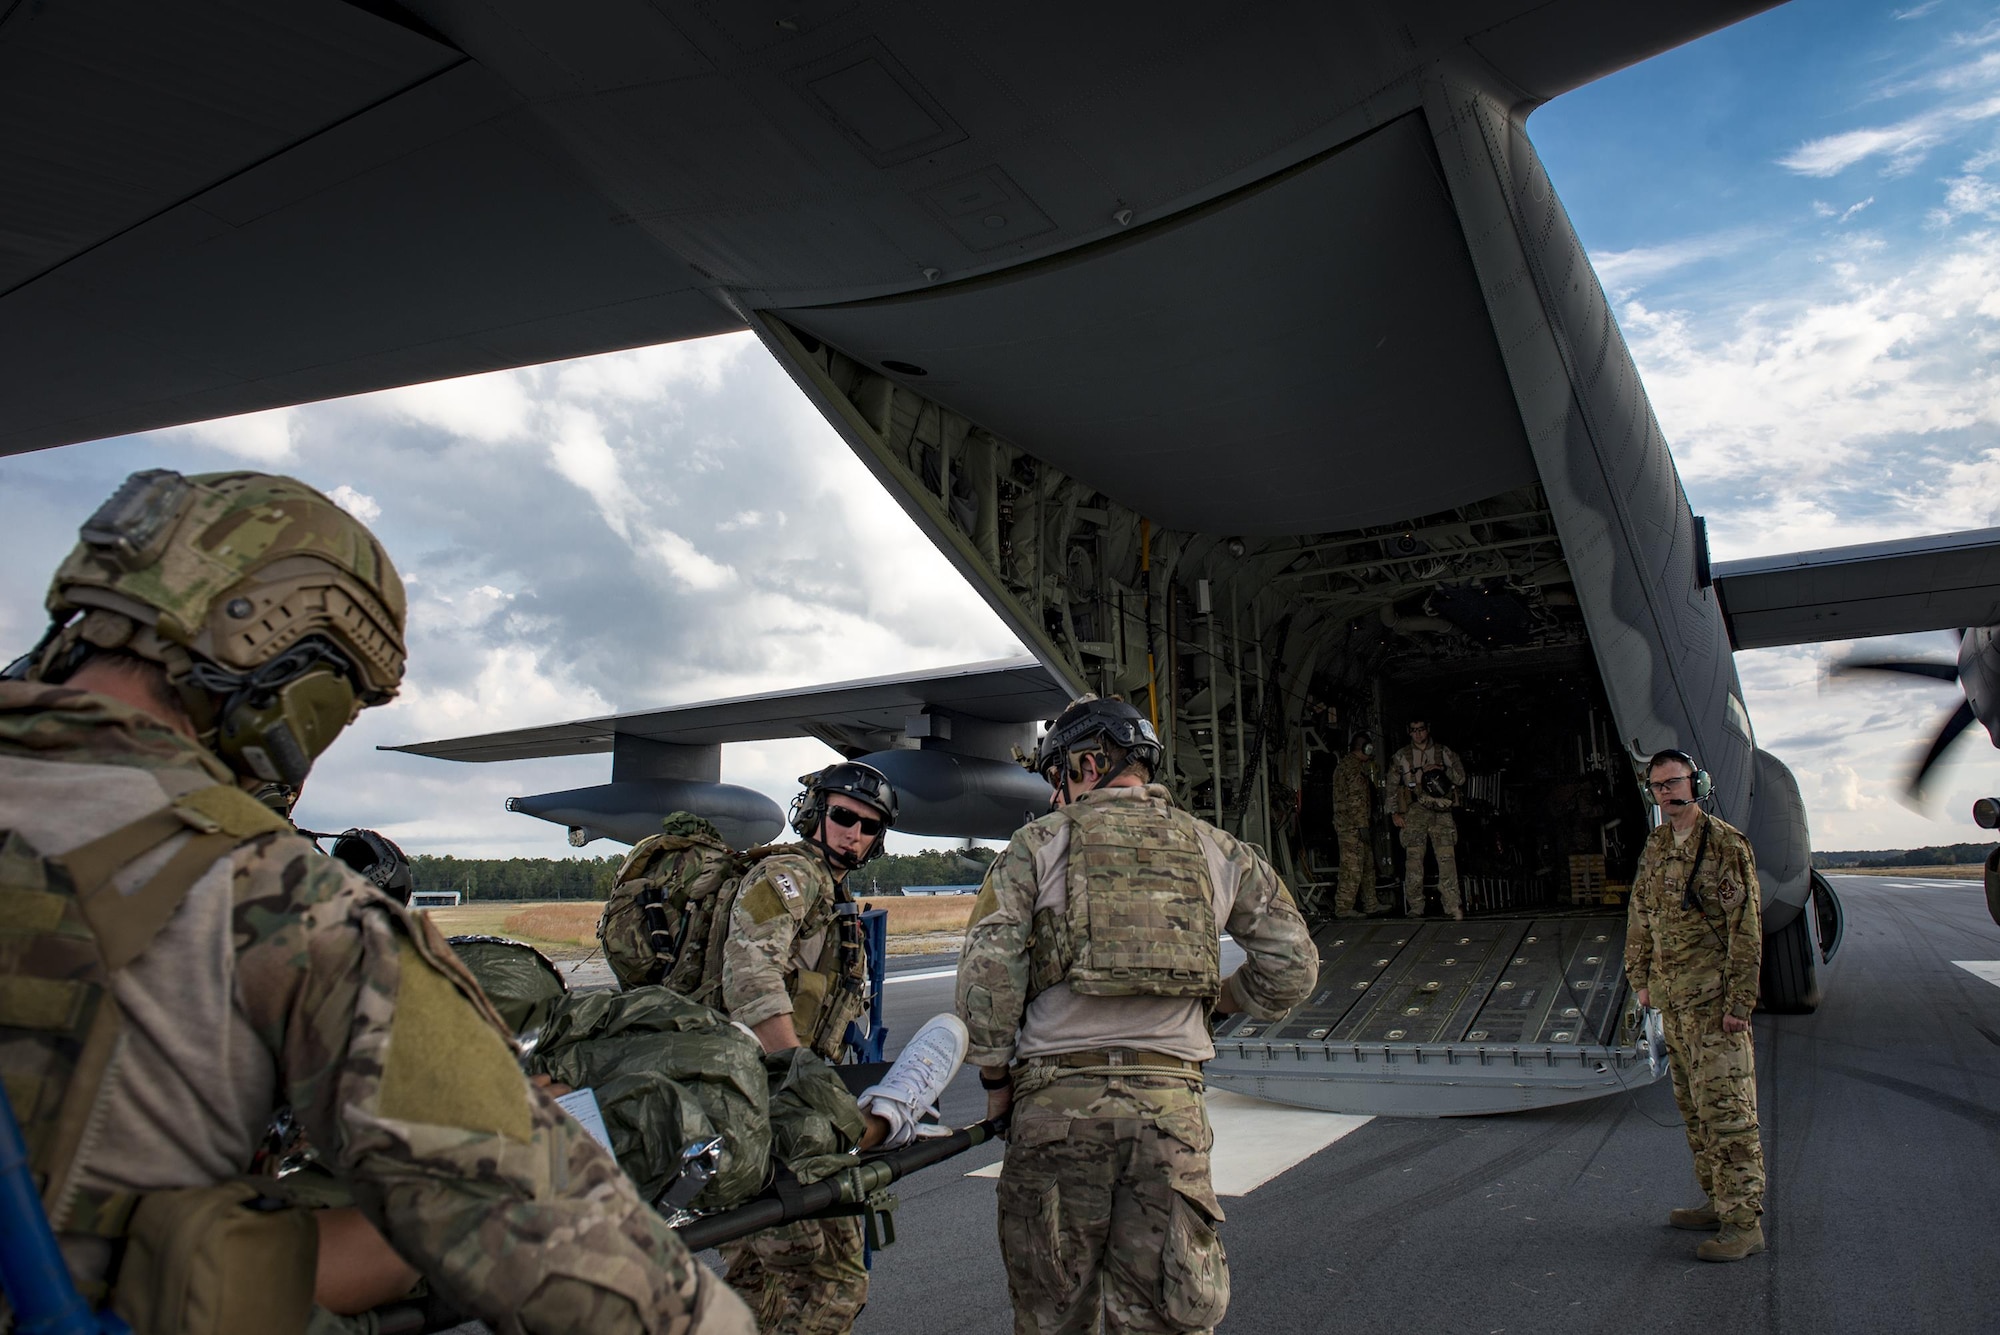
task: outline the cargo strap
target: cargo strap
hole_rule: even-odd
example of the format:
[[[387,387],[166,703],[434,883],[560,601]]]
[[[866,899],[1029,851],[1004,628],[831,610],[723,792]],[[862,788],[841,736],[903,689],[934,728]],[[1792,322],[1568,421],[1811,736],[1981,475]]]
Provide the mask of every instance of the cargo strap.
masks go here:
[[[140,956],[176,911],[190,889],[218,859],[228,854],[241,840],[191,808],[167,807],[54,858],[68,871],[77,892],[79,906],[96,939],[107,970],[121,969]],[[197,833],[165,863],[163,867],[130,895],[120,894],[112,884],[115,875],[170,839],[193,828]]]

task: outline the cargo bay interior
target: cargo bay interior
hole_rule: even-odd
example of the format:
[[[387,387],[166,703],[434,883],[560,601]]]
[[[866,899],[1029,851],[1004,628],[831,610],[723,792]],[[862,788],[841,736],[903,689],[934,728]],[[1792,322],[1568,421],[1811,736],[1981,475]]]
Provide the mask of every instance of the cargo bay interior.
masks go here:
[[[1448,1042],[1473,1034],[1605,1043],[1621,1021],[1620,912],[1603,902],[1629,875],[1649,822],[1634,769],[1618,747],[1561,544],[1535,480],[1425,514],[1392,514],[1333,532],[1198,532],[1139,512],[1124,501],[1118,475],[1086,482],[931,397],[922,366],[864,364],[811,331],[771,318],[769,339],[868,465],[1034,651],[1082,688],[1125,697],[1156,720],[1165,746],[1162,780],[1188,808],[1267,851],[1318,926],[1324,966],[1320,992],[1286,1024],[1306,1036],[1395,1035],[1391,1041]],[[1351,731],[1376,739],[1378,772],[1401,744],[1412,714],[1422,714],[1469,771],[1460,814],[1459,868],[1472,920],[1462,924],[1329,922],[1338,864],[1328,785]],[[1401,885],[1403,856],[1377,794],[1369,884],[1391,897]]]

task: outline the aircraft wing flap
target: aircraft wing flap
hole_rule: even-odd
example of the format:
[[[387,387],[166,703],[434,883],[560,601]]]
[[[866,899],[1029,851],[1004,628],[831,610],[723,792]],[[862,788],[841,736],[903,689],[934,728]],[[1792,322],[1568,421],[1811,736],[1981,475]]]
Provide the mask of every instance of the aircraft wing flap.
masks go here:
[[[610,752],[621,735],[680,745],[701,745],[798,737],[824,737],[830,728],[841,735],[901,737],[907,718],[933,709],[994,723],[1023,724],[1055,716],[1069,696],[1038,661],[1025,657],[665,708],[479,735],[379,748],[443,759],[482,762]]]
[[[1978,626],[2000,622],[2000,527],[1719,563],[1714,568],[1714,581],[1734,647],[1739,650]]]

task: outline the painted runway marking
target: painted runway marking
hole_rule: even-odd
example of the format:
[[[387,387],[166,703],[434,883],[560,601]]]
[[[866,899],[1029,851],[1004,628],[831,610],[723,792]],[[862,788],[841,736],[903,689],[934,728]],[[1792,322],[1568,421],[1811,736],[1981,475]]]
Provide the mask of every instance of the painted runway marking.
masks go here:
[[[1218,1196],[1245,1196],[1372,1120],[1369,1116],[1328,1113],[1279,1105],[1222,1090],[1210,1090],[1206,1096],[1216,1143],[1211,1153],[1212,1182]],[[998,1178],[1001,1164],[994,1163],[967,1176]]]
[[[956,967],[951,968],[901,974],[890,974],[885,983],[891,985],[901,982],[931,980],[940,978],[955,977],[958,971]]]
[[[2000,986],[2000,961],[1952,961],[1955,965],[1996,986]]]

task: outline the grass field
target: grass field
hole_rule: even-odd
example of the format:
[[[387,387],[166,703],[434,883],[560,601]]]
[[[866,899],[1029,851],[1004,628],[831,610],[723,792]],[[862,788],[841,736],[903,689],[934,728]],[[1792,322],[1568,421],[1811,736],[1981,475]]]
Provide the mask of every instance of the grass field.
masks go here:
[[[580,959],[596,947],[596,925],[603,905],[594,901],[489,901],[427,910],[433,922],[446,936],[469,935],[507,936],[534,946],[553,959]]]
[[[528,943],[554,959],[579,959],[597,948],[596,929],[603,904],[593,901],[488,901],[426,911],[444,935],[502,935]],[[891,954],[924,953],[955,948],[966,927],[974,897],[969,895],[872,898],[861,901],[865,906],[887,909]]]
[[[1854,875],[1899,878],[1983,880],[1983,867],[1979,865],[1956,864],[1942,866],[1879,868],[1821,868],[1824,874],[1830,876]]]

